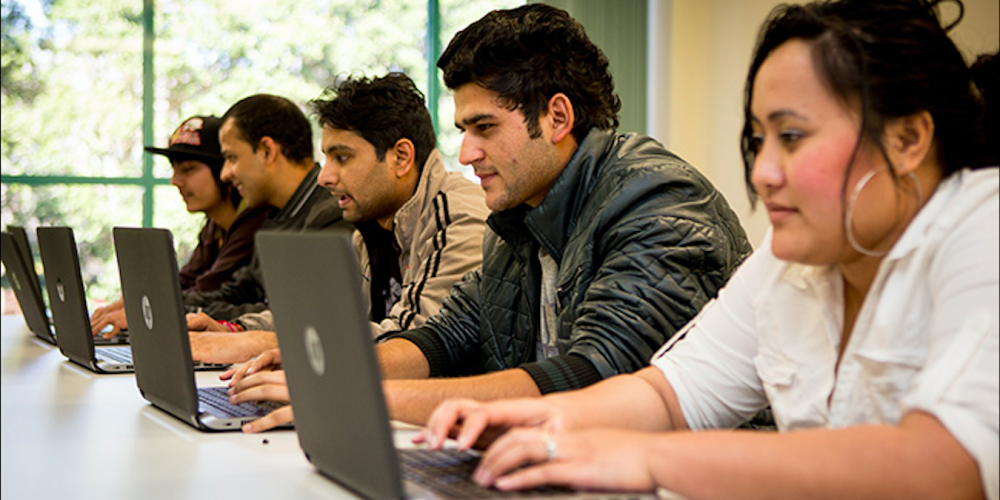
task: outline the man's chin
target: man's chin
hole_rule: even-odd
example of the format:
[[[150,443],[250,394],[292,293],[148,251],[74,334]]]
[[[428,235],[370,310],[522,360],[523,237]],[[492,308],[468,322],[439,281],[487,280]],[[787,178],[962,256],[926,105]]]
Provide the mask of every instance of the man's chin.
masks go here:
[[[495,212],[499,212],[511,209],[519,205],[521,203],[516,203],[506,196],[500,196],[492,197],[487,195],[485,203],[490,210]]]

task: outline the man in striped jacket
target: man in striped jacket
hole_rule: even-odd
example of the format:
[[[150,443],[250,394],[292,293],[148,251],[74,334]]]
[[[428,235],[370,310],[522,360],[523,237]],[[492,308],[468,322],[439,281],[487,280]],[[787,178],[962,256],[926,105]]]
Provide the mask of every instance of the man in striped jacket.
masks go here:
[[[481,188],[457,172],[447,172],[435,146],[436,138],[423,96],[409,77],[395,72],[383,77],[350,79],[330,88],[310,104],[322,127],[322,150],[326,160],[317,181],[337,198],[345,220],[356,225],[353,239],[363,277],[364,296],[369,299],[369,315],[374,337],[419,327],[429,317],[437,313],[455,281],[481,265],[483,236],[489,214]],[[241,316],[232,322],[220,324],[203,315],[189,317],[190,329],[214,331],[191,334],[192,354],[198,360],[229,363],[243,361],[277,344],[270,310]]]

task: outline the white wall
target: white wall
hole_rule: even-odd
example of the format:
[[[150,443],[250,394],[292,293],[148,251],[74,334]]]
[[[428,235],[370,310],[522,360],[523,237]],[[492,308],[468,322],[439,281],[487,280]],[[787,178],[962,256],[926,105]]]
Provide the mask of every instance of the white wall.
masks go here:
[[[725,195],[740,217],[753,243],[758,243],[769,225],[764,210],[751,211],[745,189],[742,160],[739,151],[739,137],[742,126],[742,91],[758,29],[772,8],[782,2],[775,0],[649,0],[650,51],[648,133],[704,172]],[[966,16],[952,34],[969,60],[980,53],[996,51],[1000,45],[1000,3],[996,0],[965,0]],[[945,18],[955,12],[946,7]]]

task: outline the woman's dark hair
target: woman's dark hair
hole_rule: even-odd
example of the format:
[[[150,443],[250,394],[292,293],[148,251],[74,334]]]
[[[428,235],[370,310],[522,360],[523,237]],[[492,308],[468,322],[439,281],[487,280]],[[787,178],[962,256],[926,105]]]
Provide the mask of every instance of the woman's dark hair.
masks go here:
[[[620,100],[615,91],[608,60],[601,50],[588,38],[583,27],[565,11],[543,4],[531,4],[513,9],[493,11],[461,31],[454,37],[436,64],[443,70],[445,84],[453,90],[469,83],[474,83],[494,92],[513,109],[521,108],[531,137],[535,138],[542,134],[537,119],[546,111],[549,99],[559,92],[568,96],[573,106],[576,122],[571,133],[580,142],[592,128],[615,129],[619,123]]]
[[[1000,133],[998,126],[998,121],[996,101],[1000,76],[1000,68],[997,61],[997,53],[980,55],[972,67],[972,77],[986,105],[984,124],[984,137],[988,145],[984,152],[983,165],[996,165],[1000,159],[997,149],[999,145],[996,140]]]
[[[382,78],[349,78],[339,84],[327,87],[318,99],[310,101],[309,105],[321,124],[337,129],[354,131],[374,146],[379,161],[384,160],[387,151],[403,138],[411,139],[415,147],[415,162],[418,172],[422,169],[427,158],[436,146],[436,138],[431,119],[425,103],[424,96],[409,77],[401,73],[390,73]]]
[[[313,147],[310,123],[298,106],[286,98],[265,94],[259,94],[244,98],[228,109],[222,118],[223,123],[230,118],[234,119],[237,130],[241,138],[252,146],[255,152],[263,136],[271,137],[274,142],[280,145],[282,153],[292,163],[299,163],[309,160],[311,167],[313,159]]]
[[[926,111],[933,117],[938,158],[946,176],[964,167],[978,168],[997,164],[996,140],[987,141],[986,122],[987,98],[991,97],[996,84],[995,56],[982,64],[991,66],[993,82],[987,85],[985,77],[976,81],[985,87],[978,91],[973,81],[973,74],[947,32],[961,20],[965,10],[961,0],[950,0],[959,7],[958,18],[946,26],[942,26],[937,9],[942,0],[825,0],[802,5],[782,5],[773,10],[761,30],[745,86],[744,105],[745,122],[741,142],[747,186],[752,202],[757,198],[751,182],[751,172],[755,158],[752,137],[750,108],[755,79],[763,63],[774,50],[787,41],[797,39],[811,43],[813,60],[819,79],[842,103],[859,103],[861,123],[855,157],[864,142],[873,145],[888,159],[881,137],[886,121]]]

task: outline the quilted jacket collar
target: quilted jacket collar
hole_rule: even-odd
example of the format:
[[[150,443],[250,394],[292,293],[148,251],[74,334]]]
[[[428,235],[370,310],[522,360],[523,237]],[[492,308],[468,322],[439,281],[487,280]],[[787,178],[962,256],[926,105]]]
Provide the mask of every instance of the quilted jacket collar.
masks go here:
[[[490,227],[509,244],[520,247],[535,239],[560,265],[567,241],[575,226],[579,213],[589,196],[598,177],[597,172],[605,162],[608,147],[615,135],[612,131],[592,129],[577,149],[541,203],[536,207],[522,205],[509,210],[493,213],[488,220]]]

